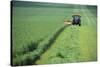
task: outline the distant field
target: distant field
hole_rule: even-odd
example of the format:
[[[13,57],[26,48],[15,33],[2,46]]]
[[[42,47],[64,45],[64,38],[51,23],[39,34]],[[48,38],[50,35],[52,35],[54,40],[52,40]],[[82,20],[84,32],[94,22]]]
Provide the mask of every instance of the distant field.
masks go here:
[[[13,35],[12,42],[12,60],[12,65],[20,65],[39,64],[47,64],[60,63],[75,62],[92,61],[96,61],[97,59],[97,39],[97,32],[96,28],[97,24],[97,10],[96,6],[86,6],[74,5],[68,4],[70,5],[62,4],[58,4],[44,3],[40,3],[22,2],[14,1],[16,2],[12,2],[13,6],[12,17],[12,37]],[[74,26],[72,25],[64,27],[64,20],[72,20],[72,15],[74,14],[77,13],[81,15],[81,17],[82,23],[81,21],[82,26]]]

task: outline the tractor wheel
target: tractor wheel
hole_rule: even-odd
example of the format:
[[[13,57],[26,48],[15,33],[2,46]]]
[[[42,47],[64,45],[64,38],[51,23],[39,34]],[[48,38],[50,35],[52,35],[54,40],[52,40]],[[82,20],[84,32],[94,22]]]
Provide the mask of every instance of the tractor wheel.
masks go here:
[[[79,23],[79,26],[81,26],[81,23]]]

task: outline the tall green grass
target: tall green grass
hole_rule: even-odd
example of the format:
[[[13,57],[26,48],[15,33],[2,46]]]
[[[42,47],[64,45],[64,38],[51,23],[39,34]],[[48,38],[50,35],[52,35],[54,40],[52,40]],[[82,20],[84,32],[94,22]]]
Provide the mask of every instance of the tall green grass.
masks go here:
[[[93,31],[94,33],[95,34],[90,34],[92,35],[90,36],[95,35],[92,39],[93,39],[94,41],[92,45],[94,45],[95,47],[95,49],[92,47],[95,51],[94,52],[96,51],[96,46],[93,44],[97,43],[95,41],[93,38],[97,37],[96,36],[95,32],[96,22],[95,24],[96,19],[94,14],[93,16],[90,12],[96,12],[95,10],[91,11],[91,8],[87,7],[90,9],[88,11],[86,7],[82,7],[82,11],[80,8],[80,6],[76,5],[72,5],[58,4],[42,3],[34,3],[33,5],[28,2],[16,2],[16,0],[13,4],[13,9],[12,14],[13,12],[12,19],[12,37],[13,35],[12,42],[13,46],[12,47],[12,65],[22,65],[37,64],[41,64],[58,63],[73,62],[77,62],[81,60],[78,58],[83,58],[82,57],[85,53],[84,53],[84,49],[82,50],[80,50],[80,47],[83,47],[84,44],[82,40],[83,39],[85,43],[86,41],[83,37],[86,35],[81,35],[84,30],[89,27],[90,28],[85,31],[89,31],[90,29],[92,30],[88,33],[92,32]],[[71,16],[74,14],[73,10],[76,9],[75,11],[79,10],[79,12],[82,16],[82,27],[75,26],[65,27],[67,28],[63,31],[60,31],[64,29],[64,20],[71,20]],[[92,17],[91,20],[95,17],[95,22],[94,20],[91,24],[91,21],[86,22],[86,17]],[[90,59],[92,58],[96,59],[96,57],[93,53],[94,57],[93,55]],[[85,16],[85,12],[89,12],[88,13]],[[80,51],[83,51],[83,52],[81,55]],[[80,44],[78,41],[81,39]],[[86,34],[88,34],[87,32],[83,32]],[[91,48],[91,53],[89,54],[92,54],[92,50]],[[90,52],[87,52],[86,54],[88,53]],[[82,56],[79,57],[77,56]],[[21,4],[22,3],[24,4]],[[88,16],[87,15],[90,15]],[[93,29],[92,28],[93,26]],[[86,47],[87,49],[87,46]]]

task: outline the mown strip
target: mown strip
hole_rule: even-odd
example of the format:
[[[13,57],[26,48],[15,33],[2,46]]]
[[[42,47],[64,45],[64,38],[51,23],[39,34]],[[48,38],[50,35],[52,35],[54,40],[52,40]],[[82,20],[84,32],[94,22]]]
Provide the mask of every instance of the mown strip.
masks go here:
[[[13,59],[13,66],[22,65],[26,65],[35,64],[35,62],[38,58],[39,60],[40,55],[45,52],[49,47],[50,49],[50,47],[52,44],[63,30],[64,30],[66,26],[64,26],[62,27],[55,32],[54,35],[53,35],[49,37],[44,41],[39,44],[36,50],[29,52],[26,54],[24,54]]]

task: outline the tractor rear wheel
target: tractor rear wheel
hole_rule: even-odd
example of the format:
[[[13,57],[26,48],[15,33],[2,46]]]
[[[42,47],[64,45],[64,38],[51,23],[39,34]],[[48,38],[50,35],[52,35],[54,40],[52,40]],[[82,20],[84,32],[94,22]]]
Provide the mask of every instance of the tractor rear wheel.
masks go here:
[[[79,26],[81,26],[81,23],[79,23]]]

